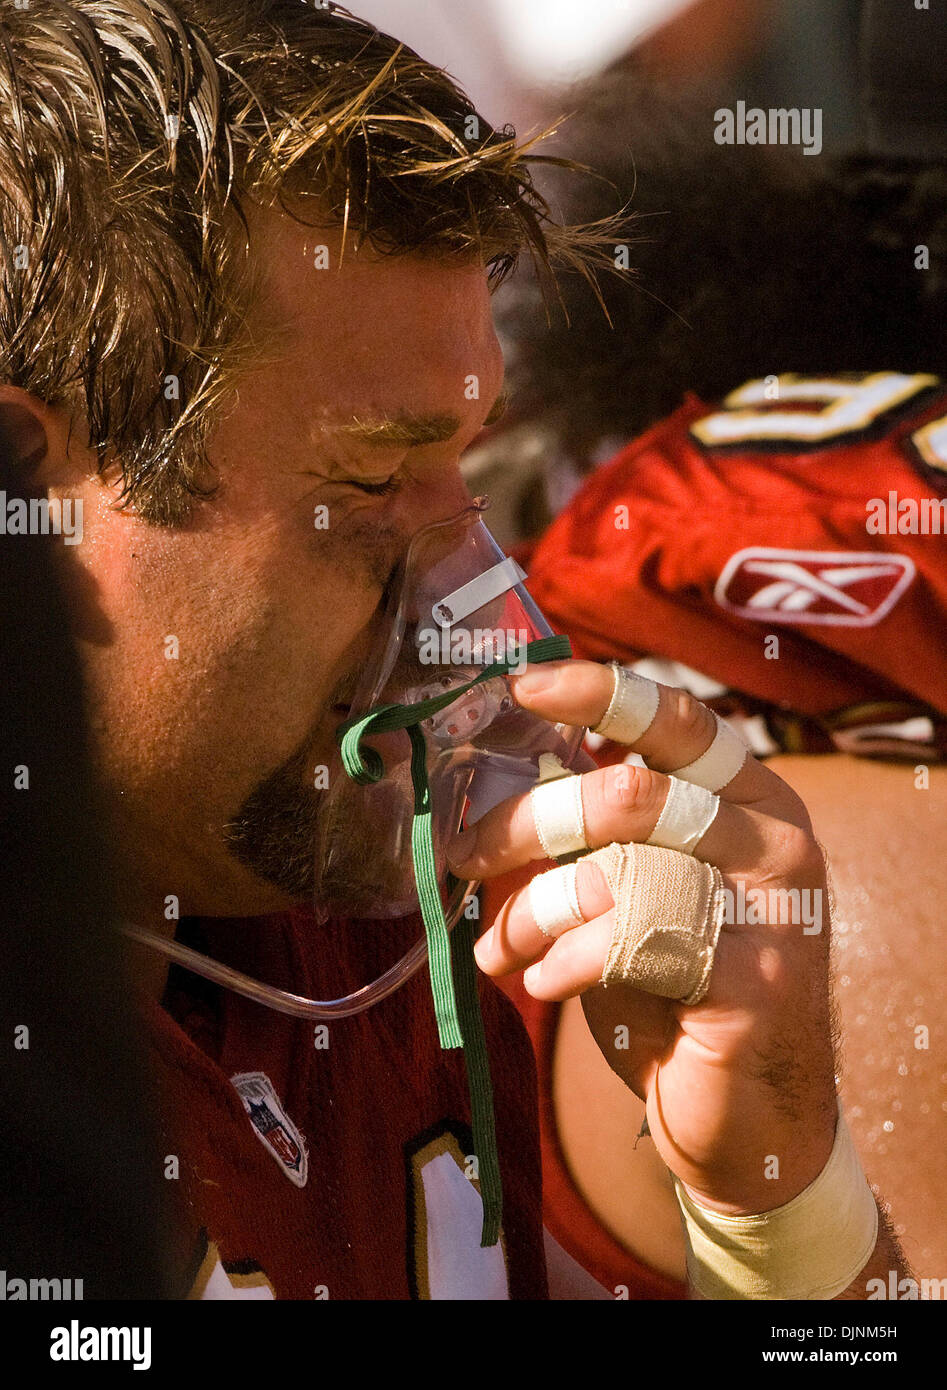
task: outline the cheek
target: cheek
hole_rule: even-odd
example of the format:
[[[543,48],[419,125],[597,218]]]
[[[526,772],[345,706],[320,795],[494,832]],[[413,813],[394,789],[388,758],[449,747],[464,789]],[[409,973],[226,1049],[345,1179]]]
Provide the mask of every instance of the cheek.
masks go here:
[[[84,544],[71,548],[64,562],[64,583],[74,615],[89,694],[90,714],[104,776],[126,796],[138,791],[158,815],[173,805],[175,816],[201,816],[205,824],[229,813],[259,781],[295,752],[318,726],[339,680],[364,656],[359,641],[376,608],[381,590],[358,563],[356,547],[336,545],[293,516],[258,515],[253,524],[221,521],[219,513],[188,530],[160,530],[106,508],[87,507]]]

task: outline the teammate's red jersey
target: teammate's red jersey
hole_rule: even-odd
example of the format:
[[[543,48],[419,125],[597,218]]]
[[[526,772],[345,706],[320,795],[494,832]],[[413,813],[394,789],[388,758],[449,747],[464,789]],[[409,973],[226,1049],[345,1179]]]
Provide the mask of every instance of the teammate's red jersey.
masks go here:
[[[716,407],[690,396],[680,408],[597,470],[536,546],[529,561],[529,589],[554,626],[570,636],[577,655],[630,662],[654,655],[682,663],[725,687],[754,698],[771,719],[775,747],[846,746],[835,733],[880,725],[881,733],[851,738],[852,751],[885,752],[884,726],[926,716],[934,720],[929,738],[916,724],[911,737],[936,758],[947,749],[947,393],[935,376],[887,371],[830,380],[780,376],[745,384]]]

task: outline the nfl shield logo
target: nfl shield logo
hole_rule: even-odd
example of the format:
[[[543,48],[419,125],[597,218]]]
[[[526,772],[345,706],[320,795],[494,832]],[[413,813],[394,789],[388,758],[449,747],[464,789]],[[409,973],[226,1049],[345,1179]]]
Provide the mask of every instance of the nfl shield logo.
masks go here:
[[[262,1072],[237,1074],[230,1079],[240,1097],[258,1136],[294,1185],[304,1187],[308,1176],[308,1162],[304,1144],[299,1130],[288,1117],[268,1077]]]

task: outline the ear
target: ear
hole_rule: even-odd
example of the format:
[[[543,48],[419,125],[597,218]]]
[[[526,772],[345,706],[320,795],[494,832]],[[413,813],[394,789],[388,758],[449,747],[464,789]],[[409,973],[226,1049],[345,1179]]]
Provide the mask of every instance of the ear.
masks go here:
[[[0,432],[12,457],[11,462],[17,473],[24,477],[34,470],[46,457],[49,447],[49,407],[33,395],[20,388],[0,385]]]

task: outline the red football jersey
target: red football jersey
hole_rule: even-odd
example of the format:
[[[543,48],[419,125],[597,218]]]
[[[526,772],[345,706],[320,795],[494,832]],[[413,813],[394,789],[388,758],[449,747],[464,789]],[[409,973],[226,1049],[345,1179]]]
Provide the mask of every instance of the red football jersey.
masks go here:
[[[778,710],[824,722],[831,735],[839,713],[859,704],[878,706],[868,717],[880,725],[927,710],[940,728],[929,742],[944,751],[943,718],[947,709],[947,391],[933,375],[881,372],[841,378],[774,377],[745,384],[718,407],[691,397],[677,410],[595,472],[533,550],[529,566],[529,589],[554,626],[571,637],[577,656],[628,661],[657,656],[678,662]]]
[[[546,1297],[535,1071],[530,1044],[514,1008],[490,982],[480,976],[481,1001],[493,1079],[504,1207],[500,1245],[480,1249],[482,1211],[471,1140],[464,1055],[439,1048],[427,973],[423,969],[398,992],[364,1014],[322,1025],[292,1019],[227,991],[208,990],[190,975],[175,979],[163,1006],[150,1005],[153,1063],[160,1091],[166,1177],[180,1184],[189,1267],[181,1276],[182,1295],[197,1298],[381,1299],[540,1299]],[[207,953],[248,974],[310,998],[338,998],[383,973],[419,934],[414,924],[316,922],[303,912],[275,917],[201,922]]]

